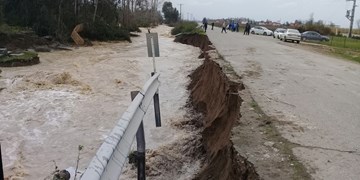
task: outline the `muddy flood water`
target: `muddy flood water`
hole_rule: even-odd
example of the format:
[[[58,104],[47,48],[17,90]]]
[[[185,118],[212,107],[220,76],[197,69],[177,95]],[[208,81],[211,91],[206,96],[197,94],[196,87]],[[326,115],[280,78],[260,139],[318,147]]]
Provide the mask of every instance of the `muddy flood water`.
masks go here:
[[[145,34],[140,32],[140,36],[132,39],[133,43],[122,42],[118,43],[97,43],[93,46],[77,48],[72,51],[58,51],[40,54],[41,64],[29,67],[1,68],[0,81],[0,140],[2,149],[5,172],[5,177],[12,179],[25,179],[36,180],[43,179],[50,175],[55,169],[55,163],[61,169],[76,166],[79,145],[85,146],[80,155],[79,169],[84,170],[96,152],[98,148],[117,122],[130,103],[130,91],[140,90],[149,77],[152,70],[152,61],[147,56]],[[146,149],[155,150],[164,145],[180,141],[191,135],[187,132],[173,128],[171,124],[184,118],[186,112],[184,107],[188,97],[186,89],[189,79],[188,74],[203,62],[197,58],[200,49],[194,47],[173,42],[169,27],[161,26],[151,31],[159,33],[160,43],[160,57],[156,61],[161,83],[160,92],[160,98],[163,128],[155,128],[153,109],[149,108],[145,121]],[[167,175],[176,179],[186,179],[198,169],[198,163],[184,165],[182,176]],[[136,179],[136,171],[129,167],[125,168],[125,179]],[[160,174],[166,176],[166,172],[156,172]]]

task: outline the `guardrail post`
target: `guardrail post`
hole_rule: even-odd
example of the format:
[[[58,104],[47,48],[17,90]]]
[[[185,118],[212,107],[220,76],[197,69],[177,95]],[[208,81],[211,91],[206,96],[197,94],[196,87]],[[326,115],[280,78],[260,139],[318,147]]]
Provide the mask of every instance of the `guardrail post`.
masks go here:
[[[1,147],[1,142],[0,145],[0,179],[4,179],[4,174],[2,160]]]
[[[146,179],[145,172],[145,138],[143,122],[141,122],[136,134],[137,148],[137,160],[138,176],[138,180],[144,180]],[[132,91],[131,94],[131,98],[133,101],[139,92],[140,91],[138,91]]]
[[[161,127],[161,116],[160,111],[159,96],[159,92],[157,91],[154,96],[153,98],[154,104],[155,117],[156,127]],[[151,75],[152,76],[156,73],[154,72],[152,72]]]

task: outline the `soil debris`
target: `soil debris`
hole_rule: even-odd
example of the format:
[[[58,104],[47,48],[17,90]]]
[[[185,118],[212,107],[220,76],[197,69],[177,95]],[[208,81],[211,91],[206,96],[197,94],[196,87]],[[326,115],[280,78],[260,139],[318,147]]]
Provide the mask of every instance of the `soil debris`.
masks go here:
[[[46,40],[45,38],[41,38],[39,37],[35,34],[31,32],[28,32],[11,34],[1,33],[0,31],[0,47],[5,47],[9,50],[12,51],[20,49],[25,50],[31,48],[35,46],[42,46],[50,44],[50,41]]]
[[[187,135],[178,140],[173,143],[163,146],[156,150],[146,150],[146,175],[147,179],[152,179],[156,180],[161,179],[165,180],[170,179],[193,179],[193,175],[200,170],[200,165],[203,158],[204,150],[201,141],[201,137],[199,129],[192,131],[188,129],[182,129],[187,131]],[[136,174],[132,173],[128,173],[127,171],[131,172],[136,170],[136,163],[129,168],[126,168],[123,173],[124,176],[121,176],[121,179],[136,179]]]
[[[0,47],[4,47],[11,51],[25,50],[32,49],[38,52],[49,52],[52,50],[71,50],[71,48],[54,40],[54,38],[47,36],[41,37],[37,36],[34,32],[25,32],[10,34],[8,34],[0,32]]]

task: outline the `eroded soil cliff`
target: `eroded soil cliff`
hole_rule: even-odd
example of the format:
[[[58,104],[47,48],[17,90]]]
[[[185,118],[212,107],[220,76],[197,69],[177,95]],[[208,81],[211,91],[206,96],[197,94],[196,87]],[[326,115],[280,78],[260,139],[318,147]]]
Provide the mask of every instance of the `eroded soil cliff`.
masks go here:
[[[243,157],[238,154],[234,148],[232,142],[230,141],[231,131],[235,123],[240,117],[240,108],[242,100],[237,92],[244,87],[240,81],[237,82],[231,81],[223,71],[219,64],[212,60],[206,51],[212,49],[211,44],[206,36],[198,35],[193,35],[184,35],[185,37],[178,36],[175,41],[192,45],[199,47],[203,50],[203,55],[205,58],[204,63],[193,72],[190,76],[192,80],[188,87],[190,93],[190,102],[195,110],[203,115],[197,120],[202,129],[201,133],[202,137],[201,141],[205,151],[205,156],[201,171],[197,175],[195,179],[207,180],[208,179],[260,179],[255,170],[254,166]]]

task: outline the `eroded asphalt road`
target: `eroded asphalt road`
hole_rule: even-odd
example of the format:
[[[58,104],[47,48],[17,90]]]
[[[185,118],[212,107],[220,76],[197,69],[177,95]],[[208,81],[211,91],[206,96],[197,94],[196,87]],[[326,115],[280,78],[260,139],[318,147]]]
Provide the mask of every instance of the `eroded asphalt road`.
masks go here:
[[[314,179],[341,179],[354,180],[360,178],[360,64],[355,63],[304,50],[300,45],[282,42],[271,37],[251,35],[246,37],[240,33],[220,33],[220,29],[215,29],[207,32],[210,39],[224,58],[231,63],[238,75],[242,76],[245,84],[250,90],[255,100],[268,116],[275,118],[279,121],[279,130],[283,136],[292,142],[300,145],[292,150],[298,158],[307,168]]]

